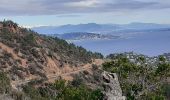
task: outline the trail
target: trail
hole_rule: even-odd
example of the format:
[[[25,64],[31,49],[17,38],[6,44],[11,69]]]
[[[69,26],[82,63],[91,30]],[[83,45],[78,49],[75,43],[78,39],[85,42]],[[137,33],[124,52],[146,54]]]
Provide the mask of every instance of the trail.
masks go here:
[[[82,67],[79,68],[79,69],[71,71],[72,72],[63,73],[59,74],[49,75],[46,77],[49,79],[55,80],[59,78],[60,76],[64,77],[62,76],[68,76],[72,74],[76,74],[80,72],[85,71],[92,69],[92,66],[93,64],[100,65],[104,62],[103,61],[102,59],[97,59],[91,64],[87,64]],[[17,87],[28,83],[32,81],[33,80],[35,79],[27,79],[25,80],[14,81],[13,80],[12,85],[13,88],[17,88]]]

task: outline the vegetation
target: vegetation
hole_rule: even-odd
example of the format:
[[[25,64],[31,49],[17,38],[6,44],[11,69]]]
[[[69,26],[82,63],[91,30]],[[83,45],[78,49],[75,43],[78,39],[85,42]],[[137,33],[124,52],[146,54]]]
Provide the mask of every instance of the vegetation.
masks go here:
[[[137,62],[131,62],[126,56],[120,55],[115,56],[117,57],[111,57],[113,58],[111,62],[107,62],[103,64],[103,69],[107,71],[113,72],[118,74],[120,82],[124,95],[126,95],[127,99],[130,100],[164,100],[168,98],[167,93],[169,93],[170,89],[167,89],[169,90],[163,88],[165,85],[166,83],[166,87],[169,87],[170,85],[167,81],[168,81],[167,78],[169,77],[170,73],[170,63],[161,57],[159,59],[159,63],[154,66],[151,65],[147,63],[145,57],[141,56],[139,56],[136,58],[135,58]]]
[[[16,54],[20,59],[13,58],[11,52],[10,53],[2,49],[4,54],[4,55],[0,57],[3,58],[0,62],[1,63],[2,61],[3,66],[2,70],[6,68],[13,67],[6,72],[10,72],[11,76],[16,78],[23,79],[24,79],[23,75],[21,74],[27,73],[31,73],[31,74],[45,78],[45,75],[43,70],[44,66],[47,66],[48,61],[48,57],[55,61],[59,61],[57,63],[62,67],[67,64],[67,65],[74,66],[81,66],[84,64],[92,62],[93,59],[102,58],[103,58],[103,55],[99,53],[93,53],[81,47],[68,43],[64,40],[58,38],[54,38],[37,34],[37,33],[29,29],[18,27],[18,25],[17,24],[13,22],[8,20],[6,22],[5,20],[2,22],[0,22],[1,26],[0,33],[0,42],[7,46],[11,48],[15,51],[15,56]],[[23,70],[13,70],[17,66],[21,67],[25,67],[25,65],[30,66],[29,67]],[[26,64],[23,64],[22,60],[23,58],[26,62],[27,60]],[[5,59],[7,60],[2,60]],[[7,65],[10,64],[9,66]]]
[[[4,72],[0,72],[0,93],[3,94],[9,93],[11,91],[10,80]]]
[[[102,94],[100,90],[93,90],[82,84],[80,86],[76,87],[75,87],[70,84],[66,84],[66,81],[62,80],[58,80],[53,84],[49,84],[45,87],[40,87],[37,89],[33,88],[35,87],[29,86],[24,86],[24,88],[23,88],[25,93],[32,99],[30,100],[102,100]]]
[[[40,35],[35,32],[31,30],[19,27],[17,24],[11,21],[4,21],[0,23],[0,42],[2,43],[2,47],[0,47],[0,94],[9,94],[13,98],[17,100],[67,100],[102,100],[103,98],[104,87],[101,81],[103,81],[101,74],[103,70],[116,73],[118,74],[119,79],[123,93],[127,98],[129,100],[166,100],[170,99],[170,85],[169,81],[170,73],[170,63],[164,56],[160,56],[159,59],[153,62],[148,62],[147,57],[143,55],[136,55],[131,59],[125,55],[121,54],[116,55],[112,54],[107,57],[110,61],[103,64],[103,69],[104,70],[98,69],[98,65],[93,65],[92,68],[93,73],[91,75],[87,70],[81,73],[71,82],[67,82],[63,80],[57,80],[54,84],[44,83],[44,81],[48,79],[45,72],[44,67],[48,67],[49,60],[58,63],[55,65],[62,67],[65,65],[76,66],[80,66],[83,64],[91,63],[94,59],[103,58],[103,55],[99,53],[95,53],[88,51],[82,47],[76,46],[72,43],[68,43],[64,40],[58,38],[54,38]],[[31,81],[28,85],[23,85],[23,92],[19,92],[11,90],[10,80],[16,81],[17,80],[24,79],[31,74],[33,76],[40,78],[40,80],[35,80]],[[91,87],[85,84],[90,83]],[[7,46],[4,50],[3,45]],[[100,90],[96,87],[101,87]]]
[[[73,45],[75,44],[70,44],[68,43],[64,40],[58,38],[54,38],[45,36],[39,35],[35,32],[31,30],[23,28],[19,28],[17,24],[11,21],[2,21],[4,22],[0,22],[4,26],[0,32],[1,37],[0,41],[7,45],[11,47],[15,47],[16,50],[17,48],[21,49],[21,52],[27,55],[31,55],[31,53],[29,50],[29,49],[34,47],[43,49],[47,48],[50,52],[51,53],[55,54],[56,53],[64,59],[61,60],[65,60],[68,62],[66,63],[74,64],[78,62],[83,63],[91,62],[91,59],[96,58],[103,58],[103,55],[99,53],[93,53],[81,47],[77,46]],[[15,29],[15,34],[14,32]],[[11,30],[12,29],[14,30]]]
[[[13,98],[17,100],[55,100],[83,100],[81,99],[87,100],[91,99],[92,100],[98,100],[102,98],[101,92],[98,90],[93,90],[88,87],[80,82],[76,81],[72,83],[66,84],[64,80],[57,81],[53,84],[47,84],[44,86],[42,86],[44,81],[47,80],[47,74],[44,67],[48,67],[49,60],[55,63],[58,68],[58,66],[63,67],[66,65],[72,67],[78,67],[88,63],[92,63],[93,59],[103,58],[103,55],[99,53],[95,53],[88,51],[82,47],[76,46],[74,44],[68,43],[64,40],[58,38],[54,38],[37,34],[37,33],[29,29],[24,28],[20,27],[15,23],[9,20],[5,20],[0,23],[0,79],[0,94],[9,94]],[[36,77],[38,77],[39,81],[35,80],[31,81],[28,85],[23,86],[23,92],[12,91],[10,84],[10,80],[14,81],[23,80],[31,76]]]

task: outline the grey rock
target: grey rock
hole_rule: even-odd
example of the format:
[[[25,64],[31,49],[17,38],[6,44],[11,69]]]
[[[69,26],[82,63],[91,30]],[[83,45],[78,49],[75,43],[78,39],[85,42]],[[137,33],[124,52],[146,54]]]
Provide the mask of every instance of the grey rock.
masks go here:
[[[104,71],[102,74],[103,79],[104,83],[105,93],[104,91],[105,99],[106,100],[125,100],[126,99],[125,96],[122,96],[122,91],[119,83],[118,78],[116,74],[117,73],[111,73]]]

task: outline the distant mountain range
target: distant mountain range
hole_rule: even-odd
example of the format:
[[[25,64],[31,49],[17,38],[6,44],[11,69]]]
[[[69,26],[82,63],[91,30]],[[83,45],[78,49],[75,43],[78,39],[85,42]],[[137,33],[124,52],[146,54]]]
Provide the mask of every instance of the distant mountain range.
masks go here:
[[[166,29],[170,30],[170,25],[168,24],[162,24],[146,23],[138,23],[122,24],[101,24],[91,23],[87,23],[89,24],[85,24],[71,25],[71,24],[60,26],[49,26],[33,27],[32,29],[37,32],[43,34],[55,34],[72,33],[76,32],[93,33],[104,34],[122,32],[128,32],[143,31],[147,31],[162,30]]]

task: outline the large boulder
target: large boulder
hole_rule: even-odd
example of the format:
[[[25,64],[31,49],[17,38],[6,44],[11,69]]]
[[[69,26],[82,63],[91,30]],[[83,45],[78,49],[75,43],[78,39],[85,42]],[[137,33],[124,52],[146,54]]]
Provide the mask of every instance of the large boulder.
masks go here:
[[[122,96],[122,91],[119,83],[118,78],[116,74],[117,73],[111,73],[104,71],[102,74],[103,79],[104,83],[104,87],[105,91],[104,93],[105,97],[105,100],[125,100],[126,99],[125,96]]]

